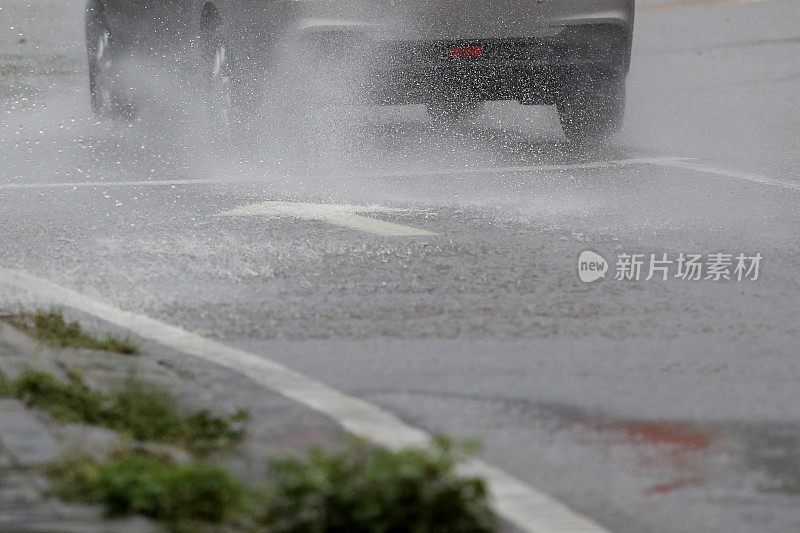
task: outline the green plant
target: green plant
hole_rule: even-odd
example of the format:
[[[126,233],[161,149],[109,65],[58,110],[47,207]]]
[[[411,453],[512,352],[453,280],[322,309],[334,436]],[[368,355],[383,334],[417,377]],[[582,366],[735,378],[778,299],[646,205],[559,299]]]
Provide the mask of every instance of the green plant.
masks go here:
[[[104,339],[98,339],[84,332],[78,322],[67,322],[59,310],[41,311],[33,313],[19,312],[8,319],[11,324],[37,339],[57,347],[85,348],[104,351],[115,352],[128,355],[136,355],[140,349],[128,339],[111,335],[107,335]]]
[[[60,464],[51,469],[51,475],[54,479],[53,491],[63,499],[103,504],[110,514],[140,514],[162,521],[175,524],[194,521],[220,523],[251,513],[252,492],[227,473],[217,467],[203,463],[176,465],[151,457],[132,455],[115,459],[104,464],[98,464],[86,459],[76,460]]]
[[[57,419],[69,422],[83,422],[91,424],[102,424],[107,417],[108,399],[101,393],[90,389],[76,378],[68,382],[59,381],[52,375],[48,373],[28,370],[24,372],[15,380],[1,380],[0,395],[7,397],[16,397],[31,406],[46,411]]]
[[[218,449],[224,448],[240,441],[244,435],[244,425],[249,419],[248,411],[240,410],[231,416],[223,418],[215,417],[207,410],[203,410],[187,418],[186,423],[188,431],[188,439],[193,450],[197,453],[203,454]]]
[[[440,438],[431,447],[395,452],[357,441],[339,453],[312,452],[308,460],[284,459],[272,463],[270,485],[264,490],[252,490],[218,468],[204,463],[176,465],[163,458],[139,455],[124,455],[101,465],[83,458],[62,463],[51,469],[54,492],[64,499],[102,504],[112,514],[141,514],[167,523],[174,529],[186,530],[207,524],[235,524],[249,528],[262,527],[273,533],[490,533],[496,529],[496,520],[488,505],[485,484],[480,480],[456,476],[454,466],[465,448],[454,448],[449,441]]]
[[[34,407],[47,411],[56,419],[98,425],[130,434],[134,439],[158,441],[185,446],[197,453],[203,454],[235,444],[243,438],[247,412],[241,411],[229,417],[215,417],[207,411],[201,411],[187,416],[180,413],[172,397],[164,391],[148,386],[134,379],[127,380],[124,386],[110,395],[91,390],[76,376],[66,382],[58,380],[49,373],[29,370],[23,373],[16,380],[0,380],[0,396],[15,397]]]
[[[105,425],[115,430],[130,433],[133,438],[140,440],[151,440],[176,443],[180,441],[185,437],[186,431],[184,419],[178,411],[173,398],[164,391],[146,386],[142,383],[133,379],[128,379],[123,387],[113,394],[110,402]]]
[[[404,532],[481,533],[495,531],[495,520],[488,504],[485,484],[481,480],[458,477],[453,471],[460,454],[447,440],[439,439],[428,449],[408,449],[396,452],[358,442],[341,452],[330,455],[315,450],[307,462],[291,459],[276,461],[272,466],[274,482],[262,520],[272,533],[399,533]]]

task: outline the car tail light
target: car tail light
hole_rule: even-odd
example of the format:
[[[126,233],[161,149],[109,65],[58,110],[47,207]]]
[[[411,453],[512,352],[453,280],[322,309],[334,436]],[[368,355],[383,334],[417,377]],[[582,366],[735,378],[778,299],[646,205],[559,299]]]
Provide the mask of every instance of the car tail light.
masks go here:
[[[484,54],[485,50],[485,46],[456,46],[450,48],[451,56],[458,59],[472,59],[480,57]]]

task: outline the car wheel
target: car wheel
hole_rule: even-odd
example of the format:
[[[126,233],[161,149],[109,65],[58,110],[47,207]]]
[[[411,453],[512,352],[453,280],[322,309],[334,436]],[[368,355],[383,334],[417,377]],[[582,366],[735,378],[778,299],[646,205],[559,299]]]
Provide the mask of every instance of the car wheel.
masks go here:
[[[110,32],[106,29],[102,29],[95,37],[94,50],[94,64],[89,73],[90,79],[90,85],[91,103],[93,111],[98,115],[102,114],[111,109],[111,90],[107,77],[107,72],[110,68],[111,64],[109,57]]]
[[[99,1],[90,1],[87,8],[85,30],[89,72],[89,85],[91,106],[94,113],[99,116],[114,116],[129,119],[133,117],[133,106],[122,97],[115,88],[114,81],[116,75],[114,58],[113,37],[108,23],[102,11],[102,6]]]
[[[625,107],[625,77],[620,75],[603,75],[598,74],[583,76],[567,83],[556,99],[557,110],[562,127],[567,138],[572,141],[581,141],[595,139],[599,140],[609,138],[621,128]]]
[[[110,31],[102,11],[102,5],[97,1],[88,1],[85,15],[85,34],[89,76],[90,101],[93,112],[97,115],[101,115],[109,109],[111,100],[110,89],[102,71],[108,71],[110,58],[109,50],[110,40]]]
[[[243,51],[236,37],[231,37],[224,22],[212,7],[203,13],[201,24],[202,30],[201,38],[199,76],[200,94],[204,96],[204,121],[211,140],[224,148],[229,148],[241,154],[254,147],[253,143],[262,133],[265,98],[265,62],[251,59],[252,55]]]
[[[226,144],[232,140],[237,119],[233,98],[233,74],[231,64],[230,51],[221,37],[220,26],[212,21],[204,33],[201,62],[201,81],[205,98],[205,106],[207,126],[212,137],[215,141]]]

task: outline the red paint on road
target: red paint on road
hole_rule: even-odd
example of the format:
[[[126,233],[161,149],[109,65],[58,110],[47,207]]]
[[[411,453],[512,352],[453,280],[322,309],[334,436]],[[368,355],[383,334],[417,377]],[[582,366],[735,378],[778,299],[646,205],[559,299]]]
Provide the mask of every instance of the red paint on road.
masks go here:
[[[599,422],[594,429],[603,432],[613,432],[623,434],[627,443],[633,444],[670,445],[678,447],[684,450],[703,450],[709,448],[711,444],[711,440],[709,436],[685,424],[670,422],[623,420],[607,422]]]
[[[481,46],[460,46],[456,47],[451,47],[450,50],[453,57],[459,59],[474,59],[480,57],[484,54],[485,47]]]
[[[664,494],[668,494],[674,491],[682,489],[681,488],[702,486],[705,482],[705,480],[697,478],[690,478],[688,479],[681,479],[667,483],[657,484],[644,491],[645,495]]]

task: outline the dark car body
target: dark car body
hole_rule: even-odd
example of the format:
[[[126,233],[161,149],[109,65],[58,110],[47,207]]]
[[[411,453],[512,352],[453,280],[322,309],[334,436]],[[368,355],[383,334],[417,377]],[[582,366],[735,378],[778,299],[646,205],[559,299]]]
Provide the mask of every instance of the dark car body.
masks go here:
[[[90,67],[93,59],[93,18],[101,17],[111,36],[116,54],[148,56],[189,69],[202,51],[203,36],[211,25],[226,45],[226,55],[251,90],[261,82],[289,42],[304,42],[326,59],[357,56],[364,71],[364,91],[371,102],[391,104],[479,101],[513,99],[529,104],[556,104],[578,80],[583,86],[599,79],[604,91],[619,93],[629,67],[634,17],[634,0],[505,0],[492,3],[454,0],[336,1],[294,0],[89,0],[87,27]]]

